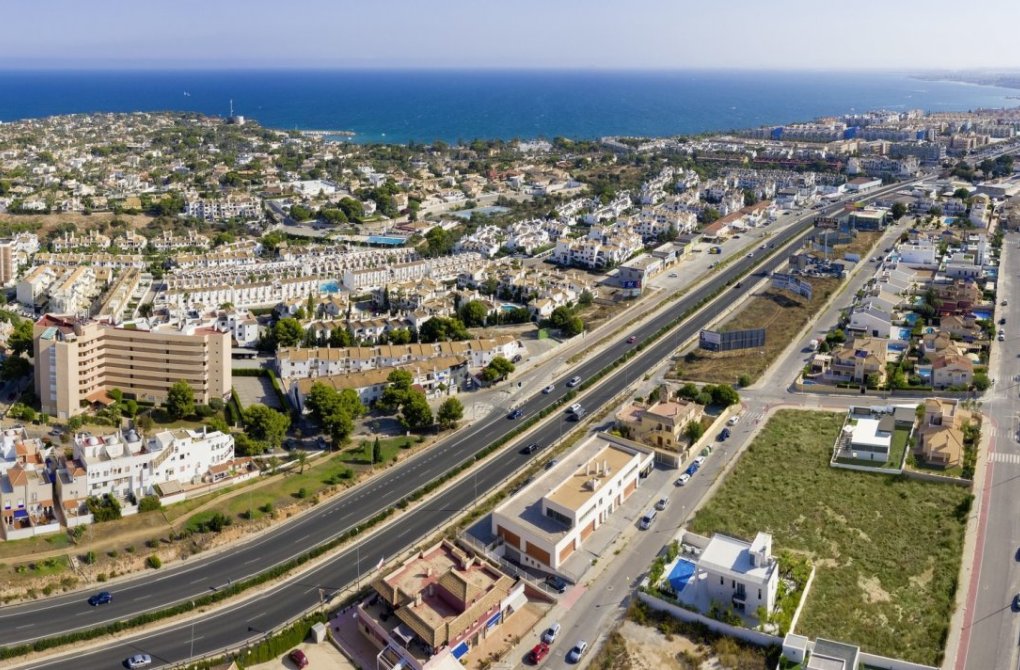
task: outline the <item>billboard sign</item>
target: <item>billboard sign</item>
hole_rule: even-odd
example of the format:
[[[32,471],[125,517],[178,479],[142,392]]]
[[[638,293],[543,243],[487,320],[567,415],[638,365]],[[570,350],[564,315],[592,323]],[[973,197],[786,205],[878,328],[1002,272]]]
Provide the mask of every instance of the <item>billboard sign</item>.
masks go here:
[[[771,286],[775,289],[791,291],[810,301],[813,296],[813,288],[810,283],[803,281],[798,276],[781,273],[773,273],[771,280]]]
[[[722,352],[754,348],[759,348],[765,345],[765,328],[723,332],[704,330],[700,331],[699,342],[699,347],[707,351]]]

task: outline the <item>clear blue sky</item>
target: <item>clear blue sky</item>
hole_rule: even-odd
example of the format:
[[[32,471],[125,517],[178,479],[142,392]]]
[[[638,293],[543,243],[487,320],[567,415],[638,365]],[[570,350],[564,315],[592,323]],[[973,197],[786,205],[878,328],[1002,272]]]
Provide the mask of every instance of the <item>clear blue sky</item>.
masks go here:
[[[1020,68],[1016,34],[1020,21],[1020,0],[858,0],[846,4],[811,0],[229,0],[23,0],[5,3],[0,30],[0,68],[64,67],[145,68],[191,67],[456,68],[682,68],[814,69]]]

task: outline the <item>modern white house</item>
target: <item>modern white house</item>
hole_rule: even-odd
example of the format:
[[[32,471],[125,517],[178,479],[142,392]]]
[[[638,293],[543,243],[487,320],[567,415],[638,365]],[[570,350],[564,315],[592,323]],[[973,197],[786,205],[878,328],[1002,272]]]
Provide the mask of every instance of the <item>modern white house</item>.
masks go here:
[[[889,458],[895,425],[893,416],[884,416],[880,419],[864,418],[856,419],[856,423],[848,423],[844,428],[844,433],[849,442],[849,446],[844,448],[844,453],[849,450],[853,459],[886,462]]]
[[[669,585],[679,601],[706,613],[714,606],[732,610],[746,617],[756,617],[760,607],[770,614],[774,610],[779,579],[779,564],[772,554],[772,536],[759,531],[752,542],[717,534],[709,538],[686,532],[681,542],[682,552],[666,572]]]

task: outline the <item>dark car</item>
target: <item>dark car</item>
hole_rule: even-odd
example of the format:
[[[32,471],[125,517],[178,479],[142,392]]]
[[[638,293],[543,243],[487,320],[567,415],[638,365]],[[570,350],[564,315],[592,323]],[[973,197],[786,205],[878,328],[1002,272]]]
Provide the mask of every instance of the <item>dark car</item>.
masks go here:
[[[545,469],[550,469],[555,466],[558,462],[557,459],[552,459],[545,464]]]
[[[535,453],[542,447],[536,442],[523,447],[520,451],[521,454],[529,455]]]
[[[1014,595],[1012,602],[1012,607],[1013,611],[1020,611],[1020,592]]]
[[[724,441],[729,438],[731,434],[729,428],[724,428],[720,433],[718,437],[719,441]]]
[[[1002,318],[1000,318],[998,323],[1001,325],[1005,325],[1006,321],[1006,318],[1004,317]]]
[[[515,420],[520,418],[524,415],[524,411],[521,409],[515,409],[507,416],[511,420]]]
[[[734,289],[738,289],[742,288],[742,282],[738,282],[734,285]]]
[[[112,593],[104,591],[90,596],[87,602],[92,606],[98,606],[112,602]]]
[[[560,594],[565,593],[568,587],[568,583],[558,576],[552,575],[546,578],[546,584],[555,591]]]
[[[628,336],[627,343],[633,344],[637,341],[637,337],[633,335],[629,337]]]
[[[307,657],[302,650],[294,649],[288,655],[288,657],[295,666],[300,669],[307,667],[309,664]]]

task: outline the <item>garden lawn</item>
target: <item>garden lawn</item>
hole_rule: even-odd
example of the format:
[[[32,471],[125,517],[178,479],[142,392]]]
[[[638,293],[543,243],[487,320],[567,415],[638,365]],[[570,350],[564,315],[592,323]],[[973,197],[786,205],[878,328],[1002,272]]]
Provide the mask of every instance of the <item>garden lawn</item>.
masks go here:
[[[344,464],[340,454],[336,454],[331,457],[323,457],[306,465],[304,472],[299,474],[300,466],[295,465],[291,472],[278,477],[270,484],[251,489],[250,495],[240,494],[225,502],[225,508],[219,507],[228,516],[243,516],[247,518],[250,509],[254,520],[263,515],[260,509],[267,503],[278,509],[298,501],[297,493],[304,488],[309,499],[327,487],[333,485],[341,485],[354,481],[351,469]]]
[[[843,421],[843,414],[790,410],[775,413],[712,498],[690,523],[690,530],[707,535],[719,532],[751,540],[758,531],[771,532],[777,549],[802,552],[813,559],[817,572],[796,632],[814,638],[823,637],[857,644],[869,652],[939,666],[954,604],[966,519],[971,497],[963,487],[908,480],[898,477],[829,468],[830,450]]]

